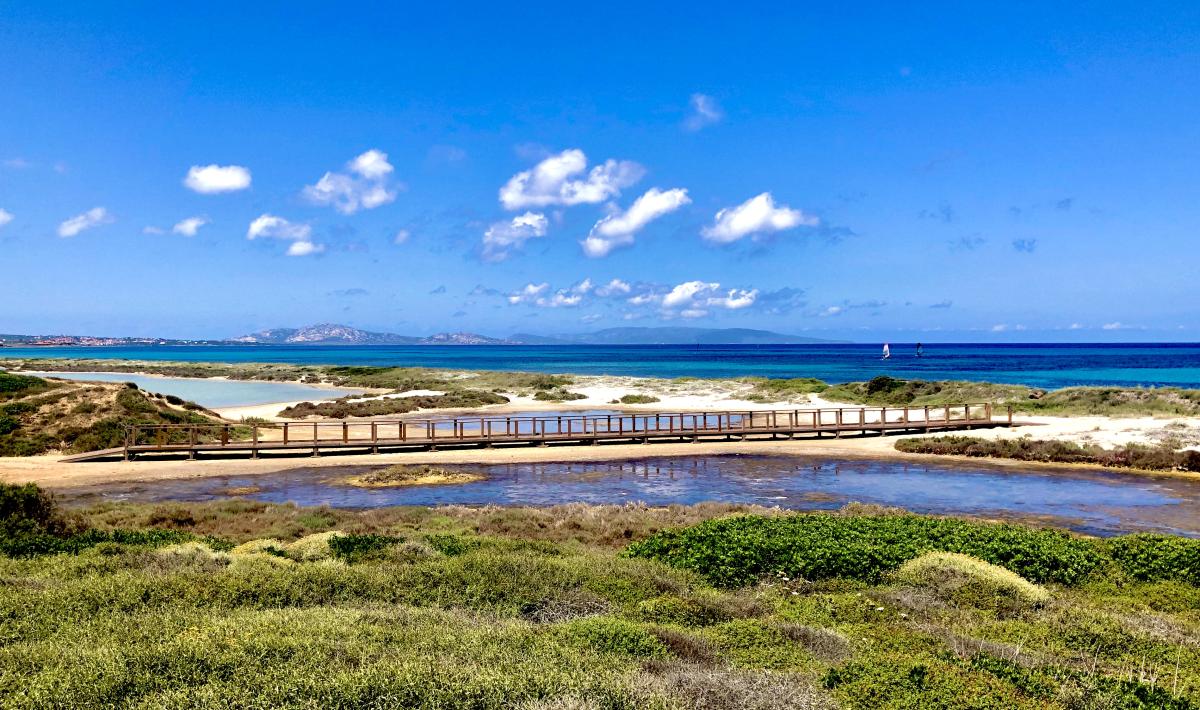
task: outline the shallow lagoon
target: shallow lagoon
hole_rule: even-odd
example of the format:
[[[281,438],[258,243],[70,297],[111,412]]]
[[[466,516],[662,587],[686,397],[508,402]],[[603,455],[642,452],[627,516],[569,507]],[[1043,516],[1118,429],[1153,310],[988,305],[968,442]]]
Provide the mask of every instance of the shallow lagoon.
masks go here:
[[[383,489],[362,489],[342,483],[342,479],[379,466],[300,467],[277,473],[106,485],[78,492],[84,498],[148,501],[204,501],[228,497],[231,490],[254,490],[247,497],[264,501],[357,508],[403,505],[551,505],[571,502],[606,503],[643,502],[650,505],[691,504],[706,501],[750,503],[801,510],[835,509],[851,501],[903,507],[914,512],[963,515],[1044,522],[1091,534],[1106,535],[1134,531],[1157,531],[1200,537],[1200,482],[1097,471],[1026,469],[967,464],[935,464],[800,457],[715,455],[711,456],[653,457],[622,461],[446,466],[484,472],[486,480],[454,486],[425,486]]]
[[[132,382],[148,392],[174,395],[211,409],[283,402],[330,399],[358,392],[362,390],[316,387],[305,384],[238,380],[163,377],[124,373],[94,372],[48,372],[29,374],[81,381],[121,382]]]

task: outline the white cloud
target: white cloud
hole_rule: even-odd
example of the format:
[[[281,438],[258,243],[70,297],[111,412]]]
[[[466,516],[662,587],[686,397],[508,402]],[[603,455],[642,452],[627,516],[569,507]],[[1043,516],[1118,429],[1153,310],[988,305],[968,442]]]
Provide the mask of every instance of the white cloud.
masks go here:
[[[1112,322],[1110,323],[1106,323],[1101,326],[1103,330],[1119,330],[1125,327],[1121,322]]]
[[[587,169],[587,157],[581,149],[570,149],[546,158],[531,169],[517,173],[499,190],[499,198],[502,205],[508,210],[556,205],[596,204],[619,195],[621,190],[637,182],[644,174],[644,168],[636,162],[610,160],[593,168],[583,178],[577,177]]]
[[[690,113],[684,122],[684,127],[690,131],[699,131],[705,127],[720,122],[725,115],[718,103],[713,97],[700,93],[694,93],[690,98]]]
[[[1073,323],[1068,326],[1069,331],[1070,330],[1079,330],[1084,328],[1083,324],[1077,323]]]
[[[521,249],[527,240],[545,236],[548,228],[548,221],[543,213],[527,212],[505,222],[497,222],[490,225],[483,237],[483,258],[492,261],[498,261],[508,258],[514,250]]]
[[[692,319],[693,318],[699,318],[708,315],[708,311],[702,309],[690,308],[681,311],[679,315],[684,318]]]
[[[630,293],[632,288],[629,283],[615,277],[608,283],[596,288],[596,293],[598,296],[605,297]]]
[[[201,227],[208,224],[209,220],[204,217],[189,217],[175,224],[172,228],[173,233],[189,237],[195,236]]]
[[[691,202],[686,189],[678,188],[663,191],[656,188],[651,188],[634,202],[625,212],[615,212],[603,218],[594,225],[588,237],[581,242],[585,253],[590,257],[602,257],[608,254],[613,248],[633,243],[635,234],[650,222]]]
[[[104,207],[96,207],[84,213],[66,220],[59,225],[57,232],[60,237],[73,237],[86,230],[100,225],[112,223],[114,219]]]
[[[393,238],[393,243],[398,245],[406,243],[410,239],[411,235],[410,231],[406,229],[398,229]]]
[[[294,241],[288,248],[286,252],[286,256],[304,256],[323,252],[325,248],[323,244],[318,244],[308,241]]]
[[[160,227],[152,225],[148,225],[142,229],[142,233],[148,235],[163,235],[167,231]]]
[[[388,184],[388,178],[395,169],[389,162],[387,154],[372,148],[347,163],[345,169],[354,174],[327,172],[313,185],[306,186],[302,192],[303,196],[314,204],[330,206],[343,214],[353,214],[361,209],[373,209],[396,200],[398,189]]]
[[[303,256],[323,252],[325,248],[323,244],[315,243],[311,240],[312,230],[311,225],[300,223],[293,223],[281,217],[269,214],[263,214],[250,223],[247,233],[247,239],[270,238],[288,240],[292,242],[285,253],[289,256]]]
[[[722,209],[716,214],[713,226],[702,229],[702,236],[707,240],[718,243],[730,243],[752,234],[781,231],[799,226],[817,226],[819,220],[800,211],[783,206],[776,206],[770,192],[765,192],[734,207]]]
[[[688,305],[699,296],[713,293],[721,286],[717,282],[704,282],[696,280],[682,283],[676,286],[662,298],[662,305],[666,308],[674,308]]]
[[[277,238],[298,241],[308,241],[311,235],[311,226],[307,224],[293,223],[281,217],[269,214],[263,214],[251,222],[247,232],[247,238],[251,240],[262,237]]]
[[[509,295],[507,299],[509,303],[514,305],[526,302],[532,302],[549,288],[549,283],[536,284],[530,283],[519,291]]]
[[[0,228],[8,224],[13,221],[14,215],[10,212],[0,207]]]
[[[508,302],[513,305],[524,303],[548,308],[573,307],[580,305],[588,294],[593,290],[593,285],[590,279],[585,279],[568,288],[559,289],[548,295],[549,287],[548,283],[533,284],[529,283],[521,290],[507,296]]]
[[[832,317],[840,315],[844,312],[844,306],[833,305],[826,308],[817,315],[820,317]]]
[[[627,301],[630,305],[639,306],[656,302],[661,299],[659,295],[651,292],[647,292],[630,297]]]
[[[367,179],[376,180],[384,178],[394,171],[394,167],[389,163],[387,154],[375,149],[371,149],[354,158],[347,166],[352,171]]]
[[[213,194],[243,190],[250,187],[252,179],[249,169],[238,165],[222,166],[213,164],[205,166],[191,166],[184,180],[184,185],[193,191],[204,194]]]
[[[708,305],[715,306],[731,310],[737,310],[749,307],[753,305],[757,299],[758,293],[757,289],[748,290],[738,289],[730,289],[725,296],[712,298],[707,301]]]
[[[996,324],[991,327],[991,332],[1004,332],[1009,329],[1007,324]]]

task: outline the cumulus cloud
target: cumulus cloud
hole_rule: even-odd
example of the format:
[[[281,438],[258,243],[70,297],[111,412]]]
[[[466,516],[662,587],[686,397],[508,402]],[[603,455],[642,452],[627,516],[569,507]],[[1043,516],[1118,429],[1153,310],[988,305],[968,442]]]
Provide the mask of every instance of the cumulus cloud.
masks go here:
[[[1126,326],[1120,322],[1111,322],[1104,324],[1101,326],[1103,330],[1119,330],[1125,328]]]
[[[8,224],[13,221],[14,215],[10,212],[0,207],[0,228]]]
[[[302,223],[294,223],[276,215],[264,214],[251,222],[247,232],[247,239],[271,238],[292,241],[285,253],[289,256],[304,256],[323,252],[325,248],[323,244],[319,244],[312,241],[312,229],[310,225]]]
[[[520,290],[507,296],[508,302],[513,305],[524,303],[532,302],[549,288],[549,284],[544,282],[539,284],[529,283]]]
[[[740,310],[754,305],[758,295],[758,289],[745,290],[743,289],[729,289],[725,295],[708,299],[707,304],[710,306],[714,306],[732,310]]]
[[[599,203],[619,195],[621,190],[634,184],[644,175],[645,169],[636,162],[611,160],[594,167],[584,175],[588,162],[584,151],[577,149],[569,149],[544,159],[531,169],[517,173],[499,190],[500,203],[507,209],[514,210],[531,207],[564,206]]]
[[[593,288],[592,282],[586,278],[570,287],[549,292],[549,283],[535,284],[529,283],[522,289],[507,296],[508,302],[513,305],[522,304],[527,304],[550,308],[573,307],[580,305]]]
[[[702,230],[702,236],[709,241],[717,243],[729,243],[737,241],[749,235],[787,230],[799,226],[815,226],[819,224],[819,220],[800,211],[783,206],[776,206],[770,192],[765,192],[736,206],[720,210],[715,217],[714,224]]]
[[[608,283],[596,288],[595,291],[596,295],[603,297],[622,295],[630,293],[632,288],[629,283],[617,278],[613,278]]]
[[[696,280],[682,283],[675,286],[662,298],[662,305],[666,308],[674,308],[690,304],[698,296],[716,291],[721,285],[716,282],[704,282]]]
[[[398,245],[406,243],[411,238],[411,232],[407,229],[398,229],[393,238],[393,243]]]
[[[684,122],[685,129],[695,132],[719,122],[724,118],[724,114],[719,104],[713,97],[700,93],[694,93],[690,98],[690,112]]]
[[[596,223],[588,237],[581,242],[586,255],[590,257],[603,257],[616,247],[634,243],[634,235],[650,222],[691,202],[686,189],[678,188],[663,191],[657,188],[651,188],[634,202],[628,210],[613,212]]]
[[[336,172],[327,172],[313,185],[306,186],[301,193],[307,200],[318,205],[331,206],[342,214],[353,214],[362,209],[373,209],[395,200],[399,190],[388,182],[388,178],[394,171],[394,167],[389,163],[387,154],[372,148],[346,163],[346,173]]]
[[[204,166],[191,166],[184,180],[184,185],[193,191],[204,194],[215,194],[242,190],[250,187],[252,179],[250,170],[238,165],[221,166],[214,164]]]
[[[528,239],[545,237],[548,227],[548,221],[543,213],[527,212],[508,220],[494,223],[485,232],[483,238],[483,257],[490,261],[500,261],[509,257],[513,251],[521,249]]]
[[[66,238],[75,236],[84,231],[100,225],[112,223],[114,219],[104,207],[95,207],[82,214],[73,217],[62,222],[57,229],[58,236]]]
[[[323,252],[326,247],[322,244],[318,244],[308,241],[297,241],[290,244],[286,252],[286,256],[306,256]]]
[[[819,313],[818,314],[819,317],[834,317],[842,314],[845,309],[843,306],[835,305],[830,305]]]
[[[201,217],[197,216],[184,219],[177,223],[172,228],[172,232],[188,237],[192,237],[196,235],[201,227],[208,224],[209,220],[205,217]]]

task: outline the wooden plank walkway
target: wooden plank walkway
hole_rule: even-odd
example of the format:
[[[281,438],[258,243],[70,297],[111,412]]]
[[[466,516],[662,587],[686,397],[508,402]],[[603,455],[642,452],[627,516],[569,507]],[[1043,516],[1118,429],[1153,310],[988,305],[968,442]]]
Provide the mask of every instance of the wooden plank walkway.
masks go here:
[[[313,456],[336,450],[348,453],[378,453],[382,451],[435,450],[441,447],[576,444],[596,445],[605,442],[627,442],[727,440],[856,434],[950,430],[1012,425],[1011,407],[1005,419],[995,420],[991,403],[928,407],[877,407],[705,412],[635,412],[595,415],[515,416],[458,416],[442,418],[377,420],[325,420],[246,425],[135,425],[128,427],[123,447],[74,455],[62,461],[77,462],[119,457],[127,459],[158,454],[185,455],[192,459],[201,454],[238,455],[254,458],[265,452],[306,452]]]

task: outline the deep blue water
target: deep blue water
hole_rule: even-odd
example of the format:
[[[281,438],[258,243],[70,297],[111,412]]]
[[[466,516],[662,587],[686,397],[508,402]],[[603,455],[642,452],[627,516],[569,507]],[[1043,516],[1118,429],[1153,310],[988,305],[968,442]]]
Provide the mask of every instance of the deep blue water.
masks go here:
[[[970,380],[1025,384],[1045,388],[1085,385],[1200,387],[1200,344],[926,344],[924,357],[916,358],[913,345],[893,343],[891,360],[880,360],[880,345],[857,344],[742,346],[300,346],[289,345],[2,348],[0,357],[116,358],[120,359],[396,366],[409,366],[669,377],[726,377],[755,375],[775,378],[813,377],[832,382],[863,380],[882,374],[906,378]]]
[[[915,512],[965,515],[1044,522],[1100,536],[1131,531],[1157,531],[1200,537],[1200,482],[1095,471],[1002,468],[981,464],[931,464],[890,461],[853,461],[812,457],[732,456],[651,457],[624,461],[529,463],[446,467],[485,471],[487,480],[466,484],[364,489],[344,484],[345,478],[379,466],[305,467],[271,473],[106,484],[72,493],[109,500],[200,501],[229,497],[229,489],[252,487],[248,497],[265,501],[352,508],[368,508],[397,505],[550,505],[572,502],[600,504],[639,501],[652,505],[691,504],[706,501],[748,503],[802,510],[835,509],[851,501],[899,506]]]

